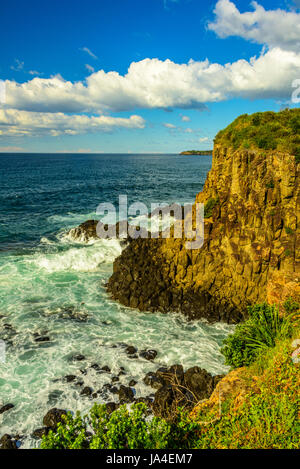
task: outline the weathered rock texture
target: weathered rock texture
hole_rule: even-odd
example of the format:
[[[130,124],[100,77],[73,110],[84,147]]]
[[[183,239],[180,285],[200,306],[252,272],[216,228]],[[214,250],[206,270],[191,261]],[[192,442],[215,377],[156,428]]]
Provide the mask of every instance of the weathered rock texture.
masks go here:
[[[246,305],[266,301],[279,303],[290,296],[299,299],[300,258],[299,251],[299,168],[294,155],[278,151],[246,150],[229,148],[216,144],[213,153],[213,163],[202,192],[197,195],[196,202],[207,204],[205,224],[205,240],[202,249],[187,250],[184,239],[133,239],[114,264],[114,272],[109,281],[108,289],[113,298],[130,307],[152,311],[180,311],[192,318],[204,317],[212,321],[224,320],[228,322],[238,322],[246,313]]]

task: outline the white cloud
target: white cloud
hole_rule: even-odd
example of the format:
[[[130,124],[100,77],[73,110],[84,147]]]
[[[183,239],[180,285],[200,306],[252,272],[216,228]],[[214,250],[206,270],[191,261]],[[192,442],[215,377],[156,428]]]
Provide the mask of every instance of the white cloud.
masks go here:
[[[90,50],[90,49],[86,47],[82,47],[81,49],[80,47],[80,50],[86,53],[91,57],[96,60],[99,58]]]
[[[181,120],[184,122],[190,122],[191,119],[187,116],[183,115],[181,115]]]
[[[49,134],[53,136],[64,135],[74,135],[89,132],[108,132],[117,129],[141,129],[145,127],[145,123],[144,119],[137,115],[133,115],[129,118],[121,118],[105,116],[68,115],[61,113],[45,113],[21,111],[11,109],[7,110],[0,109],[0,136],[25,136]]]
[[[207,137],[202,137],[200,138],[199,139],[199,143],[203,143],[209,141],[209,138]]]
[[[90,72],[93,73],[95,72],[95,68],[92,66],[88,64],[85,64],[85,68]]]
[[[85,81],[73,82],[63,80],[59,75],[48,79],[38,77],[21,84],[6,80],[6,107],[37,112],[49,112],[80,113],[84,112],[101,113],[148,108],[192,108],[205,109],[204,103],[216,102],[232,98],[244,98],[257,99],[262,98],[289,99],[291,94],[291,82],[299,77],[300,61],[300,53],[276,48],[264,52],[258,57],[252,57],[249,61],[242,59],[223,65],[206,60],[199,62],[191,60],[186,64],[176,64],[170,60],[146,59],[131,64],[127,74],[123,76],[116,72],[97,71],[88,76]]]
[[[176,129],[176,126],[173,124],[169,123],[165,123],[163,124],[166,128],[171,129]]]
[[[262,44],[266,44],[271,48],[276,47],[280,47],[281,49],[299,52],[300,42],[300,13],[280,9],[272,10],[266,10],[255,1],[251,2],[254,10],[249,12],[241,13],[233,2],[229,0],[219,0],[216,5],[214,12],[216,16],[215,21],[208,24],[208,28],[216,33],[219,37],[224,38],[231,36],[237,36]]]

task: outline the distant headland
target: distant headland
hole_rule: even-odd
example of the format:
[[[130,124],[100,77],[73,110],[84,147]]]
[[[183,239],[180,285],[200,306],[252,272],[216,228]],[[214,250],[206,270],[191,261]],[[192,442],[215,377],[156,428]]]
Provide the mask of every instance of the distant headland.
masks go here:
[[[213,151],[214,150],[203,150],[205,151],[197,150],[192,150],[188,151],[184,151],[179,154],[182,155],[212,155]]]

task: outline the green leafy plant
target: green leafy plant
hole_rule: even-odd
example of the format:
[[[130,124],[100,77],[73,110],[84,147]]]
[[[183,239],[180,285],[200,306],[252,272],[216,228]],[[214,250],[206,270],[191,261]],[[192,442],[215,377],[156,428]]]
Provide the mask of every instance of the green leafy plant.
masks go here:
[[[222,352],[226,360],[226,364],[234,368],[250,365],[264,349],[275,346],[276,340],[291,337],[292,331],[292,321],[290,316],[281,316],[276,305],[271,306],[266,304],[252,306],[248,308],[249,319],[236,327],[235,332],[226,338],[223,344]]]
[[[209,198],[204,207],[204,218],[209,218],[212,216],[212,212],[214,207],[219,204],[219,199],[217,198]]]

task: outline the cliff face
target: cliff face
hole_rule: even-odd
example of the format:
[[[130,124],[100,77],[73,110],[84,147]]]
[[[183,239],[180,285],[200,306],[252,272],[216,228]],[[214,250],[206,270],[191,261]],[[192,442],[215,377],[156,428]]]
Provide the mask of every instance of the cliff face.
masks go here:
[[[300,193],[299,188],[299,165],[294,155],[277,150],[245,149],[235,149],[216,143],[213,154],[213,163],[202,192],[197,195],[196,202],[206,203],[205,237],[202,249],[186,250],[184,239],[133,239],[114,264],[114,272],[109,281],[108,288],[114,298],[127,306],[152,311],[180,311],[192,318],[206,317],[210,321],[224,320],[228,322],[238,322],[245,314],[247,305],[264,301],[280,303],[290,296],[299,300],[300,295],[299,212]]]

